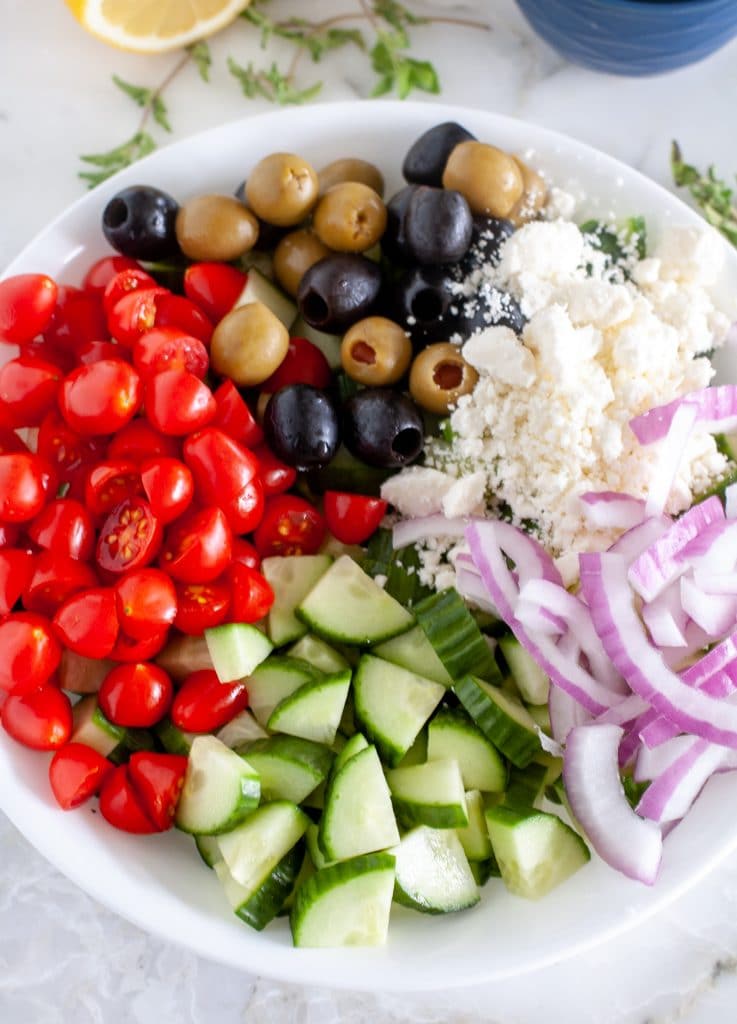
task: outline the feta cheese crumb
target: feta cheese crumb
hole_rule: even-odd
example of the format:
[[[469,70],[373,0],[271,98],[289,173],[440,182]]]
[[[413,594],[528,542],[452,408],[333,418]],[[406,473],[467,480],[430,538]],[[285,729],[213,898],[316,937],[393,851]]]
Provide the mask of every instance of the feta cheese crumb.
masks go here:
[[[395,508],[401,515],[413,518],[441,513],[443,499],[456,482],[455,478],[434,468],[420,467],[409,467],[400,473],[386,480],[381,487],[381,497]]]
[[[534,380],[536,375],[535,360],[530,350],[526,348],[510,328],[502,326],[493,326],[484,329],[471,337],[463,346],[462,353],[465,360],[477,370],[488,374],[507,384],[528,387]]]
[[[441,505],[443,514],[448,518],[469,516],[481,511],[483,508],[486,485],[486,474],[482,471],[478,471],[467,476],[463,476],[456,480],[444,496]]]

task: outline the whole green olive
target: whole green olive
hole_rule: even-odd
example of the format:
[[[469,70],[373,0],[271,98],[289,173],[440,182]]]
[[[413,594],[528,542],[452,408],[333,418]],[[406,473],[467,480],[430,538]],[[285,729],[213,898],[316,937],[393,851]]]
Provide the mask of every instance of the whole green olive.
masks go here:
[[[262,159],[252,171],[247,181],[245,191],[249,206],[258,217],[270,224],[285,227],[297,225],[310,213],[317,199],[318,191],[318,181],[316,173],[310,164],[298,155],[287,153],[274,153]]]
[[[289,334],[285,326],[265,304],[257,301],[248,303],[233,310],[222,319],[213,333],[210,345],[211,366],[217,373],[230,378],[239,386],[250,387],[261,384],[276,370],[286,356],[289,345]]]
[[[461,396],[472,392],[478,380],[478,374],[463,358],[459,349],[448,342],[440,342],[428,346],[417,355],[410,370],[409,389],[414,400],[423,408],[430,412],[441,415],[446,414]]]
[[[273,263],[273,271],[280,285],[291,296],[296,297],[302,277],[316,263],[330,254],[330,250],[311,230],[302,228],[285,235],[278,244],[274,252]]]
[[[523,194],[524,184],[522,173],[514,158],[502,150],[488,144],[475,141],[466,141],[460,143],[452,150],[445,167],[442,180],[443,187],[461,192],[467,200],[473,214],[506,218]]]
[[[374,190],[381,197],[384,193],[384,180],[381,171],[373,164],[362,159],[349,157],[335,160],[318,172],[319,192],[321,196],[335,185],[347,182],[358,182],[366,185]]]
[[[548,197],[548,190],[546,182],[540,173],[515,156],[514,159],[522,174],[524,191],[522,195],[510,212],[509,219],[518,226],[534,218],[540,210],[544,207]]]
[[[234,197],[223,195],[202,195],[189,200],[180,207],[176,216],[175,227],[178,244],[188,258],[199,261],[234,261],[255,246],[259,232],[258,222],[253,213]]]
[[[344,182],[329,189],[319,201],[314,211],[313,222],[314,231],[325,245],[337,252],[363,252],[376,244],[386,230],[387,210],[381,198],[370,186],[357,182]]]
[[[373,316],[364,319],[353,325],[344,336],[341,346],[341,363],[347,375],[360,383],[370,387],[394,384],[406,373],[412,358],[412,344],[402,328],[396,323],[384,317]]]

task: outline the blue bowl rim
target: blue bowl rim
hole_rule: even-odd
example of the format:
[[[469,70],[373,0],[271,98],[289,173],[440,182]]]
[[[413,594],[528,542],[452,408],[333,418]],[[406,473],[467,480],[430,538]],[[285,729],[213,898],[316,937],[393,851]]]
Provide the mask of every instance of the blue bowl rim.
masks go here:
[[[601,6],[614,9],[643,10],[654,14],[657,10],[671,11],[677,8],[682,10],[688,6],[696,7],[723,6],[726,0],[596,0]]]

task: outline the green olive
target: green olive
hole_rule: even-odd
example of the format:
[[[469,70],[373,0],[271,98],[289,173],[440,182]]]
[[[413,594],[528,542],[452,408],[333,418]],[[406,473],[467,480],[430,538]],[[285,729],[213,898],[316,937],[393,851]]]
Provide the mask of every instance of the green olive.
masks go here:
[[[222,319],[213,333],[210,345],[211,366],[217,373],[230,378],[239,386],[250,387],[261,384],[276,370],[286,356],[289,345],[289,334],[285,326],[265,304],[257,301],[248,303],[233,310]]]
[[[358,182],[345,182],[334,186],[320,199],[314,211],[313,226],[316,234],[325,245],[337,252],[359,253],[369,249],[377,243],[383,234],[387,224],[387,211],[382,199],[371,187]]]
[[[404,330],[396,323],[379,315],[363,319],[352,326],[344,336],[341,346],[341,361],[344,370],[349,377],[367,386],[378,386],[394,384],[406,373],[412,359],[412,345]]]
[[[498,217],[507,217],[524,192],[524,182],[520,168],[512,156],[494,146],[476,141],[465,141],[454,147],[447,161],[442,179],[443,187],[461,192],[468,202],[474,214]]]
[[[359,158],[341,158],[334,161],[318,172],[319,188],[320,195],[322,195],[335,185],[347,182],[358,182],[366,185],[374,190],[381,197],[384,193],[384,180],[381,172],[374,164]]]
[[[412,364],[409,381],[409,389],[413,398],[421,407],[430,412],[441,415],[447,413],[460,397],[472,392],[478,380],[478,374],[463,358],[458,347],[446,342],[441,342],[430,345],[419,353]]]
[[[252,171],[246,184],[246,196],[249,206],[258,217],[270,224],[285,227],[297,225],[309,214],[317,199],[318,191],[318,181],[316,173],[310,164],[298,155],[287,153],[274,153],[262,159]]]
[[[287,293],[296,298],[300,282],[308,269],[320,260],[329,255],[331,251],[311,230],[302,228],[285,235],[278,244],[274,252],[273,263],[273,271],[278,281]]]
[[[517,157],[513,157],[522,175],[524,192],[521,197],[509,213],[508,218],[518,226],[534,218],[544,206],[548,197],[548,189],[545,181],[541,174],[529,166]]]
[[[177,213],[175,225],[177,241],[183,253],[190,259],[200,261],[234,261],[252,248],[258,239],[259,228],[257,219],[243,204],[233,197],[222,195],[205,195],[196,197],[184,203]]]

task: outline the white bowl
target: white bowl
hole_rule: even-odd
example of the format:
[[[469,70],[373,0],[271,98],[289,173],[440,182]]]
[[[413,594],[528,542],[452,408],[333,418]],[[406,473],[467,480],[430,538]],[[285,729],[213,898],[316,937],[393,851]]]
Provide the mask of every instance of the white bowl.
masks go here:
[[[633,927],[685,892],[737,848],[737,821],[723,810],[737,798],[737,779],[727,774],[711,780],[689,817],[667,838],[661,877],[652,889],[627,880],[596,859],[538,904],[510,896],[496,879],[487,883],[479,907],[457,915],[429,918],[398,907],[393,912],[388,946],[379,949],[293,950],[286,920],[275,921],[262,934],[251,930],[230,912],[215,876],[201,862],[190,838],[175,832],[140,839],[109,828],[93,806],[62,814],[51,797],[47,777],[48,758],[20,747],[2,733],[0,739],[0,807],[39,851],[81,888],[142,928],[219,962],[288,981],[352,989],[405,991],[443,989],[523,974],[566,957]],[[123,185],[143,182],[162,187],[180,199],[201,191],[232,190],[260,157],[274,150],[298,151],[319,166],[338,156],[357,155],[374,161],[387,173],[389,190],[399,185],[402,154],[425,128],[444,120],[458,120],[480,137],[528,158],[547,172],[554,183],[588,195],[577,214],[643,214],[654,231],[665,223],[704,223],[671,194],[633,170],[580,143],[529,124],[479,111],[426,104],[361,102],[282,111],[219,127],[161,150],[76,202],[26,248],[5,273],[42,271],[74,284],[92,260],[107,250],[98,224],[104,203]],[[727,264],[720,290],[725,304],[737,293],[737,253],[725,244]]]

